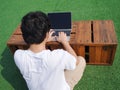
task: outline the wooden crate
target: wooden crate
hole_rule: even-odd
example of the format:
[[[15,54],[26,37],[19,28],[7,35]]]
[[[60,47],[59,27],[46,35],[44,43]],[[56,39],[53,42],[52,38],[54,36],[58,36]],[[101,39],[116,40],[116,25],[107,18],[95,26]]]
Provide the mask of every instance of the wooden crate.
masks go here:
[[[84,56],[88,64],[111,65],[113,62],[117,46],[117,41],[113,22],[110,20],[95,20],[93,21],[76,21],[72,23],[72,29],[69,44],[70,42],[70,44],[77,54],[79,56]],[[13,54],[15,51],[16,50],[20,48],[21,49],[28,49],[29,47],[24,41],[21,34],[20,26],[18,26],[18,27],[8,41],[7,44]],[[60,48],[64,48],[63,47],[60,43],[56,42],[48,42],[46,45],[47,48],[52,50]]]

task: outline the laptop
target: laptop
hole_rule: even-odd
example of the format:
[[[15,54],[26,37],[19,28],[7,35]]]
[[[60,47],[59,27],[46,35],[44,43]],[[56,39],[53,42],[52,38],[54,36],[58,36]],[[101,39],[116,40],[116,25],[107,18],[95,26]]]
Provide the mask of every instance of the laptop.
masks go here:
[[[51,29],[52,29],[56,32],[52,35],[54,35],[58,36],[58,32],[65,32],[69,40],[70,36],[71,30],[71,12],[59,12],[57,13],[48,13],[48,17],[50,21],[51,25]]]

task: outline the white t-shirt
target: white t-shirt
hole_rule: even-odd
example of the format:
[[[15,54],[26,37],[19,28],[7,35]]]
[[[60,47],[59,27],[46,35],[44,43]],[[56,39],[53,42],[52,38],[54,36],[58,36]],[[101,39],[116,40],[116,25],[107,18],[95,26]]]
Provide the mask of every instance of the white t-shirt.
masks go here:
[[[76,61],[75,57],[68,53],[68,52],[61,49],[56,49],[58,50],[49,51],[51,50],[43,50],[42,52],[36,53],[31,52],[33,51],[27,50],[17,50],[14,55],[14,59],[17,66],[19,68],[22,75],[26,82],[29,89],[30,90],[70,90],[70,88],[65,79],[64,72],[65,69],[70,70],[72,70],[76,68]]]

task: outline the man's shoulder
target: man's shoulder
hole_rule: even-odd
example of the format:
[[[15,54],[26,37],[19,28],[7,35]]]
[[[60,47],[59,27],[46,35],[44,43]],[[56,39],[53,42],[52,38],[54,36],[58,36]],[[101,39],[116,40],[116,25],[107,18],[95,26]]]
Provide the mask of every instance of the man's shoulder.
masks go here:
[[[19,54],[25,52],[25,50],[19,49],[15,51],[15,54]]]
[[[23,57],[21,56],[25,55],[25,51],[27,50],[23,50],[19,49],[15,51],[14,56],[15,57]]]

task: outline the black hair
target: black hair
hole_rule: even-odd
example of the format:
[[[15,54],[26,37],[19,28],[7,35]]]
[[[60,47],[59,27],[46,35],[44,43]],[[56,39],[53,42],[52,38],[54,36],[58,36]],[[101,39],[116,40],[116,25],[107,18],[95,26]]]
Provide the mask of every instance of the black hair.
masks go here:
[[[21,27],[22,34],[23,38],[27,44],[31,45],[32,44],[40,44],[43,40],[44,42],[45,36],[46,38],[46,33],[49,32],[50,28],[50,23],[47,15],[44,13],[40,11],[35,11],[37,12],[31,12],[27,14],[22,18]]]

